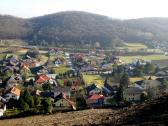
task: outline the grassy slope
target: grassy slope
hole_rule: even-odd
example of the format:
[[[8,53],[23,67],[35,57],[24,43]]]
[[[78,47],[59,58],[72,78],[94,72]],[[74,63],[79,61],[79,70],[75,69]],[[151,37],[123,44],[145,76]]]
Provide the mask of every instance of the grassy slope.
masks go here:
[[[83,74],[83,78],[85,82],[85,83],[90,84],[96,83],[99,87],[102,87],[104,85],[104,81],[100,75],[89,75]]]
[[[147,55],[145,56],[138,55],[134,56],[120,56],[121,60],[127,63],[129,63],[135,60],[136,59],[140,59],[149,61],[154,60],[163,60],[168,59],[168,57],[164,55]]]
[[[146,102],[141,104],[135,105],[126,109],[119,109],[115,110],[111,109],[93,109],[71,112],[62,113],[58,113],[51,115],[44,115],[34,116],[23,118],[13,119],[1,120],[0,122],[0,126],[68,126],[66,125],[72,126],[76,125],[77,126],[85,125],[105,126],[110,125],[108,126],[114,125],[118,126],[129,125],[139,126],[140,125],[152,125],[150,126],[157,125],[161,125],[165,126],[168,122],[168,106],[167,108],[168,102],[168,95],[166,95],[156,100]]]

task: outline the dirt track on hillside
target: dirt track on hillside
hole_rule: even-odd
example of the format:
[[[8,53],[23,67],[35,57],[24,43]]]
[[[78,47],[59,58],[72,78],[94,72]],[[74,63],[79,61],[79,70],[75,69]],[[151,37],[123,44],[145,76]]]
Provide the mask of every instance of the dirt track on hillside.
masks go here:
[[[64,126],[81,125],[99,124],[101,124],[101,121],[108,117],[111,114],[115,112],[115,110],[109,109],[92,109],[88,110],[76,111],[72,112],[60,113],[49,115],[45,115],[35,116],[27,117],[23,118],[13,119],[0,120],[0,126]]]

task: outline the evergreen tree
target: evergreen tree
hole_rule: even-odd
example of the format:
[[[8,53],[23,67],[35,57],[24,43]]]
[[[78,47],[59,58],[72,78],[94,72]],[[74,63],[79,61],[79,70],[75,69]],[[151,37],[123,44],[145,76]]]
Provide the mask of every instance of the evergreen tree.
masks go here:
[[[52,103],[52,102],[51,98],[47,98],[43,99],[42,103],[44,112],[47,113],[52,113],[53,108]]]
[[[130,83],[129,76],[126,72],[122,75],[122,76],[120,80],[120,87],[125,88],[127,88]]]
[[[52,87],[52,85],[48,82],[42,85],[43,90],[47,91],[45,90],[47,90],[51,91]]]

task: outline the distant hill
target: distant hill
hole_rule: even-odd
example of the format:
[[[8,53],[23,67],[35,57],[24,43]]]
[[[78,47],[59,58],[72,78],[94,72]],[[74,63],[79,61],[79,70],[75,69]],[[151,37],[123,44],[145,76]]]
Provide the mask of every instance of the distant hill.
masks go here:
[[[29,24],[27,20],[19,18],[18,18],[11,16],[4,16],[0,15],[0,39],[16,39],[21,38],[19,39],[24,39],[28,36],[29,36],[30,33],[32,33],[32,28],[30,24]]]
[[[90,13],[75,11],[69,11],[67,12],[63,12],[42,16],[29,19],[25,19],[17,18],[10,16],[0,16],[0,39],[22,39],[33,42],[37,44],[80,44],[78,45],[85,44],[90,44],[94,45],[97,42],[99,42],[101,46],[112,46],[121,42],[139,42],[162,41],[168,41],[168,18],[147,18],[127,20],[120,20],[114,19],[104,16]]]

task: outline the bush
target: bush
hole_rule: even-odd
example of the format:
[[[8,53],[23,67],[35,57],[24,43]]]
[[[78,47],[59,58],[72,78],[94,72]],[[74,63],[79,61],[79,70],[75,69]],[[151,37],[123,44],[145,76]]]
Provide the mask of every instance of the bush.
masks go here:
[[[52,102],[51,98],[47,98],[43,99],[42,103],[44,112],[47,113],[52,113],[53,108],[52,103]]]
[[[23,104],[23,109],[24,111],[28,111],[29,110],[29,106],[25,101]]]
[[[86,107],[87,106],[86,101],[83,97],[78,97],[80,98],[76,98],[76,104],[77,108]]]

